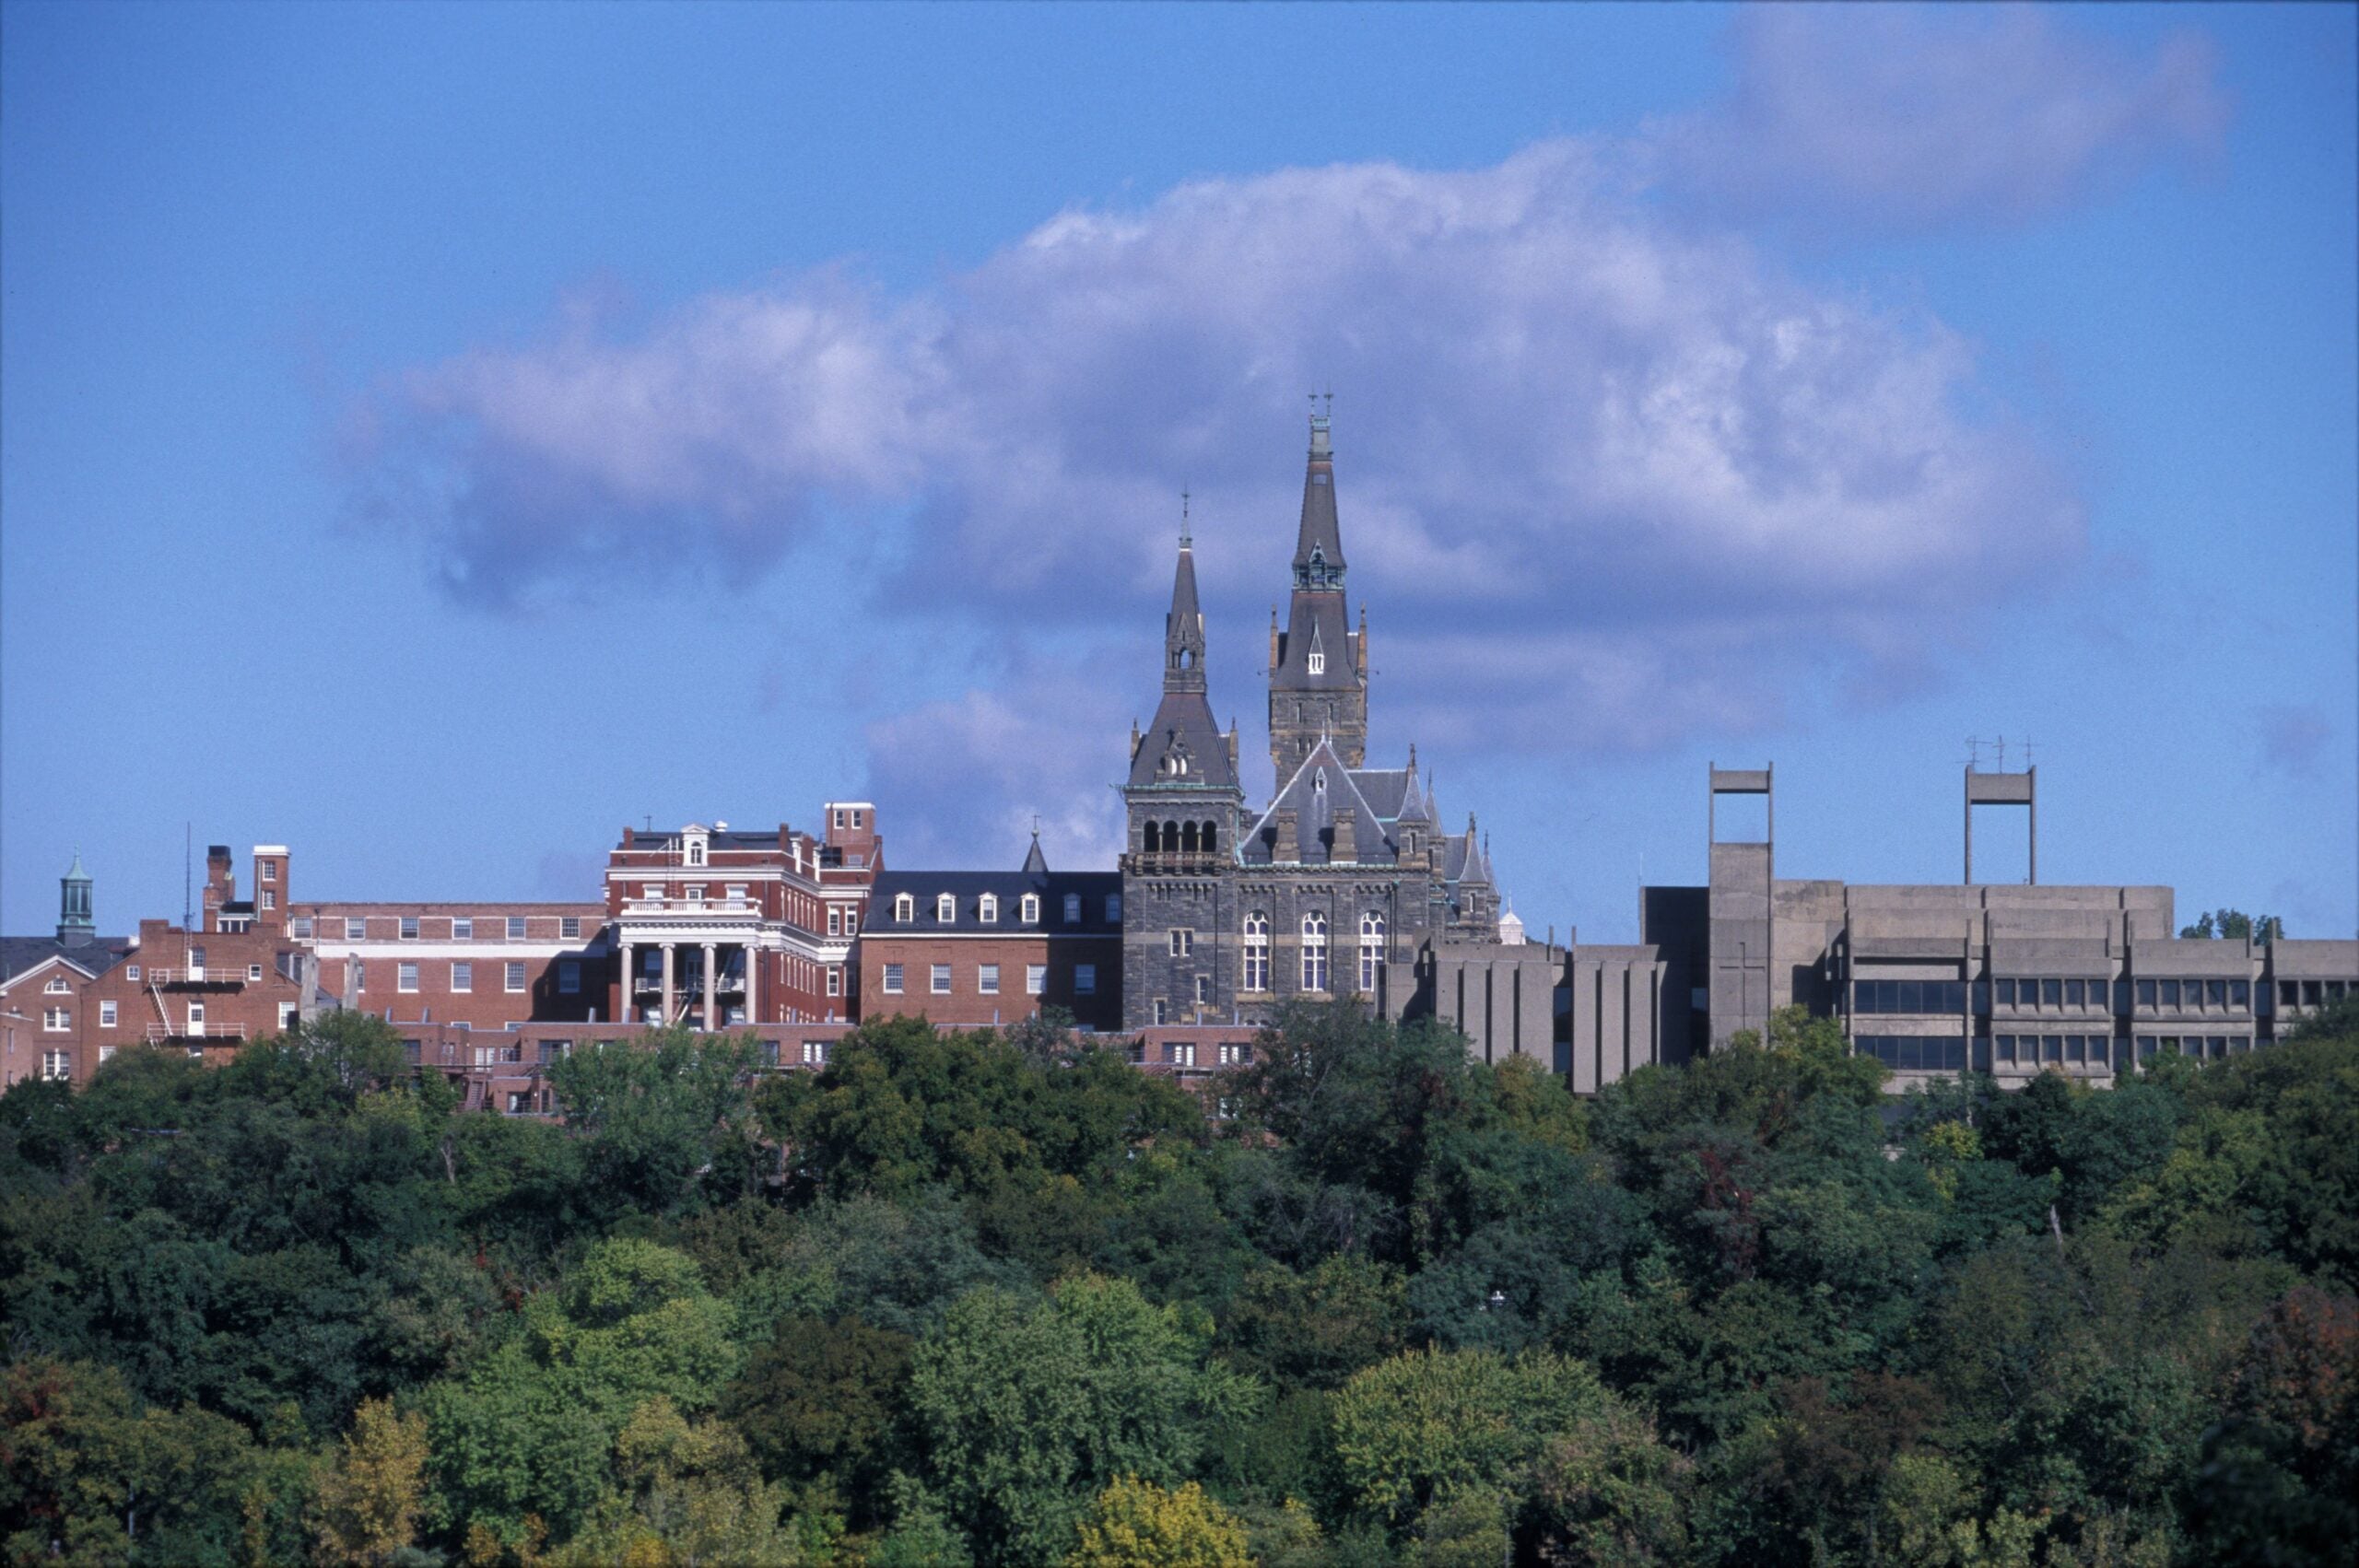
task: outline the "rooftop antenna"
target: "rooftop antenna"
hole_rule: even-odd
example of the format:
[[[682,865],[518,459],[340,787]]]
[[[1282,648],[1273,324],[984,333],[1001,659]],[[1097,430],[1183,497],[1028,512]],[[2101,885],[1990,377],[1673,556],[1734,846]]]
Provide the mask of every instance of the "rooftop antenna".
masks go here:
[[[183,931],[187,931],[193,924],[193,822],[184,822],[184,864]]]

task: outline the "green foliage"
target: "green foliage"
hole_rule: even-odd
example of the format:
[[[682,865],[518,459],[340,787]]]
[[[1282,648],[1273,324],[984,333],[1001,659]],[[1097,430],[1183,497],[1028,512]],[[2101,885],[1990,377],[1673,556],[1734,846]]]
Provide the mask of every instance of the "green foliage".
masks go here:
[[[1079,1525],[1077,1544],[1064,1560],[1067,1568],[1250,1568],[1247,1533],[1241,1523],[1191,1481],[1172,1491],[1133,1477],[1121,1477],[1103,1492]]]
[[[1341,1390],[1334,1406],[1335,1450],[1344,1487],[1354,1504],[1398,1527],[1438,1501],[1466,1491],[1491,1496],[1522,1485],[1526,1470],[1549,1441],[1606,1408],[1608,1398],[1586,1364],[1539,1351],[1510,1360],[1487,1350],[1410,1352],[1359,1373]]]
[[[2181,939],[2201,939],[2251,940],[2257,945],[2265,946],[2284,936],[2282,919],[2274,916],[2253,917],[2234,908],[2224,907],[2219,910],[2201,914],[2196,921],[2181,929],[2178,934]]]

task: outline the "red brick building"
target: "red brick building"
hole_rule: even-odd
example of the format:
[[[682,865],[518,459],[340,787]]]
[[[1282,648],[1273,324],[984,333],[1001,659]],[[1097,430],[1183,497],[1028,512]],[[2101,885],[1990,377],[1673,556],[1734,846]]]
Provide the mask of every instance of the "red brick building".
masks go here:
[[[872,803],[828,802],[819,837],[781,825],[774,831],[750,832],[693,823],[675,832],[641,834],[627,827],[610,856],[606,876],[608,940],[616,959],[607,1016],[642,1024],[669,1023],[720,1029],[751,1024],[849,1021],[858,1016],[859,989],[854,953],[884,850]]]
[[[290,907],[286,925],[289,938],[317,954],[320,989],[341,1005],[376,1013],[397,1023],[435,1022],[497,1030],[533,1021],[587,1022],[607,1017],[614,975],[612,954],[604,941],[604,911],[598,903],[445,902],[407,903],[325,901]]]
[[[1053,1005],[1072,1013],[1078,1026],[1095,1031],[1120,1028],[1121,1017],[1121,878],[1119,872],[1050,872],[1036,838],[1023,868],[1015,872],[888,872],[877,877],[868,928],[860,943],[861,1018],[921,1014],[937,1024],[970,1027],[1013,1023]]]

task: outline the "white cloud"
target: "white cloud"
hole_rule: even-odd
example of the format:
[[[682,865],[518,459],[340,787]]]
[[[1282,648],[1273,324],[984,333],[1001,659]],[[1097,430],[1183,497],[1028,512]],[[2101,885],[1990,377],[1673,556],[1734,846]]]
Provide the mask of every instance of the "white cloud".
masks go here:
[[[1977,223],[2017,223],[2049,215],[2167,159],[2208,160],[2217,154],[2228,114],[2211,45],[2193,32],[2172,33],[2143,59],[2028,6],[1928,7],[1782,5],[1746,9],[1736,22],[1737,77],[1731,99],[1698,114],[1651,127],[1663,172],[1674,182],[1750,215],[1904,230]]]
[[[868,507],[894,510],[898,568],[864,578],[883,638],[918,615],[980,628],[1015,647],[1019,674],[876,723],[869,732],[880,803],[898,788],[1018,855],[1034,809],[1067,861],[1103,850],[1126,719],[1149,708],[1179,487],[1193,486],[1216,708],[1259,711],[1259,611],[1282,592],[1300,489],[1302,392],[1336,387],[1341,502],[1355,592],[1372,614],[1379,746],[1649,747],[1777,722],[1793,690],[1833,676],[1852,691],[1911,679],[1987,606],[2072,562],[2083,544],[2080,504],[2033,434],[1989,403],[1970,344],[1938,321],[1799,286],[1731,235],[1696,231],[1662,214],[1595,145],[1560,140],[1480,170],[1440,172],[1367,163],[1191,182],[1133,212],[1068,211],[925,297],[892,300],[830,274],[704,298],[620,336],[575,322],[523,346],[481,350],[388,380],[355,421],[361,510],[423,539],[454,593],[493,607],[685,569],[750,582],[788,546]],[[1101,667],[1053,664],[1035,627],[1127,651]]]

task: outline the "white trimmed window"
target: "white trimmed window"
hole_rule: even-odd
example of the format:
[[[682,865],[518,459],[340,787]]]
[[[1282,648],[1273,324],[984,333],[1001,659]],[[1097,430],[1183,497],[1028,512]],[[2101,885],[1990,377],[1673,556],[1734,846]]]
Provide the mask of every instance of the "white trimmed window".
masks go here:
[[[1168,950],[1171,957],[1191,957],[1193,931],[1188,929],[1173,929],[1168,933]]]
[[[259,964],[249,964],[247,973],[247,978],[250,983],[253,983],[261,981],[263,977],[263,966]]]
[[[1250,1045],[1238,1043],[1223,1043],[1218,1047],[1218,1060],[1222,1066],[1236,1066],[1249,1064],[1251,1059],[1251,1048]]]
[[[731,902],[743,903],[748,899],[749,883],[731,883],[724,886],[725,898]]]
[[[127,965],[126,977],[128,980],[134,983],[139,982],[142,977],[140,965],[136,964]]]
[[[897,895],[895,901],[895,919],[898,923],[908,923],[914,920],[914,903],[913,896],[908,894]]]
[[[299,1014],[299,1003],[283,1002],[278,1005],[278,1032],[283,1035],[293,1029],[297,1024]]]
[[[1097,976],[1095,964],[1079,964],[1074,966],[1074,990],[1075,995],[1095,995],[1097,987]]]
[[[69,984],[63,976],[53,976],[44,987],[44,994],[58,995],[67,994],[70,989]]]
[[[664,884],[660,883],[642,884],[642,898],[650,900],[659,900],[664,895]]]
[[[366,940],[366,918],[348,917],[344,920],[346,940],[354,942]]]
[[[472,991],[472,961],[452,962],[451,968],[451,989],[457,993],[468,993]]]
[[[313,937],[314,922],[312,917],[296,917],[291,919],[289,926],[289,933],[294,939],[309,941]]]
[[[527,965],[522,961],[508,961],[505,965],[505,989],[511,993],[522,993],[527,989]]]
[[[1044,994],[1047,970],[1046,964],[1031,964],[1027,965],[1026,977],[1026,994],[1036,997]]]
[[[271,910],[276,908],[276,890],[264,888],[260,892],[260,907],[264,910]]]
[[[72,1075],[70,1053],[64,1050],[52,1050],[41,1053],[41,1078],[50,1081],[69,1081]]]
[[[1167,1003],[1164,998],[1155,998],[1152,1003],[1152,1023],[1159,1027],[1168,1022],[1167,1013]]]
[[[525,917],[518,916],[511,916],[506,918],[505,927],[507,939],[511,942],[525,941],[527,933],[527,920]]]
[[[1196,1064],[1196,1046],[1191,1043],[1175,1043],[1167,1047],[1169,1054],[1169,1059],[1174,1066],[1192,1069]]]
[[[562,940],[576,941],[581,939],[581,918],[577,916],[567,916],[560,919],[560,935]]]
[[[1307,673],[1314,676],[1324,673],[1325,664],[1325,655],[1322,649],[1311,649],[1307,656]]]
[[[931,991],[934,994],[948,994],[951,989],[952,977],[952,965],[948,964],[935,964],[931,966]]]
[[[399,925],[399,939],[405,941],[417,941],[419,934],[419,919],[414,916],[400,917]]]
[[[896,963],[883,965],[882,974],[882,989],[885,993],[896,995],[903,994],[904,989],[905,969],[903,965]]]
[[[1040,903],[1038,894],[1027,894],[1021,896],[1019,907],[1019,917],[1022,923],[1028,925],[1038,925],[1040,918]]]
[[[455,942],[472,942],[474,938],[474,920],[470,918],[454,918],[452,922],[452,940]]]
[[[1267,992],[1270,989],[1270,923],[1266,915],[1254,911],[1246,917],[1243,929],[1242,970],[1242,989],[1249,992]]]
[[[100,1023],[102,1027],[115,1027],[118,1020],[118,1003],[111,1000],[100,1001]]]
[[[825,1066],[828,1058],[828,1042],[816,1040],[807,1040],[803,1043],[803,1061],[809,1066]]]
[[[1199,1006],[1208,1005],[1212,1000],[1212,976],[1200,973],[1195,979],[1195,1000]]]
[[[1326,992],[1329,989],[1328,922],[1323,913],[1314,910],[1305,914],[1301,923],[1300,989],[1309,992]]]
[[[103,1065],[113,1058],[117,1047],[111,1045],[103,1045],[99,1047],[98,1057],[100,1064]]]
[[[206,1034],[205,1003],[193,1001],[188,1004],[186,1032],[191,1037],[202,1037]]]
[[[354,991],[366,991],[366,965],[358,960],[350,960],[350,966]]]
[[[842,969],[840,965],[827,965],[826,979],[826,996],[838,997],[842,994]]]
[[[260,880],[266,883],[276,881],[276,861],[266,859],[260,862]]]
[[[205,948],[190,948],[188,954],[188,979],[200,980],[205,977],[206,960]]]
[[[827,909],[827,933],[831,936],[841,936],[841,915],[838,907],[831,906]]]
[[[994,924],[998,922],[998,902],[995,895],[988,893],[981,895],[979,902],[978,919],[980,923]]]
[[[957,913],[956,901],[953,895],[945,893],[937,895],[935,909],[935,916],[938,922],[945,923],[951,923],[955,921]]]
[[[560,961],[558,967],[558,980],[557,989],[560,994],[578,994],[581,989],[581,961],[569,959]]]
[[[1378,989],[1383,962],[1385,923],[1382,914],[1371,911],[1364,915],[1360,923],[1359,991],[1372,995]]]
[[[404,962],[397,965],[397,991],[405,993],[414,993],[419,990],[419,965],[414,962]]]
[[[979,992],[985,995],[997,995],[1000,989],[1000,966],[995,964],[979,965],[977,980]]]
[[[857,907],[848,907],[843,911],[843,934],[847,936],[856,935],[860,928],[861,911]]]
[[[53,1007],[43,1009],[42,1024],[44,1032],[67,1032],[71,1026],[71,1014],[68,1009],[62,1007]]]

